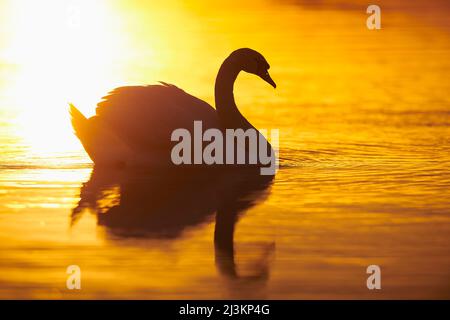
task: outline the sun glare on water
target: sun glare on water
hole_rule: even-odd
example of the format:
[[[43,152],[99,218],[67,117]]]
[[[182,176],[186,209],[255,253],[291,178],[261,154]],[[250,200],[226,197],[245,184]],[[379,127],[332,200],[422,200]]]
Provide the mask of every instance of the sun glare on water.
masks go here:
[[[1,57],[2,62],[14,67],[5,91],[8,92],[7,107],[12,108],[17,115],[17,125],[15,129],[31,148],[40,154],[56,151],[62,152],[82,148],[73,135],[68,116],[68,102],[74,103],[87,115],[91,115],[99,98],[120,80],[120,63],[115,63],[124,56],[122,38],[118,28],[120,24],[110,5],[103,1],[63,1],[57,0],[35,1],[14,1],[6,3],[7,16],[6,27],[8,34]]]

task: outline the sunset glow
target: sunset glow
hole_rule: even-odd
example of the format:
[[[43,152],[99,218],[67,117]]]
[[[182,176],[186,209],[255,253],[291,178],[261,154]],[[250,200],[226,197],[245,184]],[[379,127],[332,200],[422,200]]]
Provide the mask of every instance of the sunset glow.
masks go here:
[[[384,299],[449,298],[450,242],[450,170],[450,103],[448,73],[450,69],[450,6],[447,1],[378,1],[382,16],[379,29],[367,28],[367,3],[363,1],[254,0],[242,2],[218,1],[0,0],[0,227],[0,298],[79,299]],[[273,131],[272,145],[280,148],[272,180],[254,180],[232,173],[218,176],[140,168],[129,171],[120,151],[136,154],[134,160],[155,155],[170,142],[170,133],[178,129],[190,137],[186,127],[163,131],[174,123],[185,123],[195,111],[211,123],[238,130],[247,124],[267,137]],[[86,119],[96,114],[96,106],[112,89],[123,86],[146,86],[161,81],[175,85],[194,97],[187,97],[168,85],[160,95],[138,89],[108,100],[98,123]],[[81,265],[84,288],[77,293],[64,287],[69,264]],[[375,294],[366,285],[366,267],[380,265],[384,288]],[[102,160],[111,158],[115,170],[109,171],[94,163],[93,148]],[[71,121],[69,102],[78,110],[79,132]],[[228,74],[215,82],[226,61]],[[191,144],[179,154],[186,155],[196,146]],[[181,109],[186,101],[194,101],[191,109]],[[201,143],[212,142],[200,135]],[[221,102],[223,118],[217,111]]]

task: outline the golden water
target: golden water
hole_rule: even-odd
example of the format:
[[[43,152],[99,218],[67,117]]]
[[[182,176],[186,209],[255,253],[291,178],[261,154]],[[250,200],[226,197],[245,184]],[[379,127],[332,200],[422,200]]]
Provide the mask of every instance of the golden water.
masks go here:
[[[324,1],[319,5],[311,1],[254,1],[243,4],[169,1],[163,5],[155,1],[0,1],[0,9],[0,251],[0,298],[450,298],[450,81],[450,44],[449,5],[444,1],[433,2],[382,1],[382,30],[367,30],[364,1]],[[214,244],[215,210],[195,223],[179,224],[179,232],[168,236],[153,232],[146,235],[117,231],[107,223],[100,223],[94,210],[85,209],[72,224],[71,213],[79,201],[82,184],[88,181],[93,167],[71,131],[66,102],[72,102],[88,115],[93,114],[96,102],[110,89],[118,85],[149,83],[160,80],[172,83],[213,104],[213,84],[220,63],[234,48],[250,47],[262,52],[272,66],[271,73],[278,86],[275,91],[254,76],[241,74],[234,88],[238,107],[257,128],[279,128],[281,167],[273,183],[241,209],[234,236],[234,257],[225,257],[223,264]],[[366,266],[376,264],[382,269],[382,291],[369,291],[366,286]],[[101,191],[101,206],[112,207],[125,189],[113,182]],[[82,272],[81,290],[66,290],[66,267],[79,264]],[[189,214],[187,207],[202,207],[201,195],[192,203],[179,203],[176,185],[164,202],[178,202],[178,215]],[[143,197],[138,195],[129,207],[139,210]]]

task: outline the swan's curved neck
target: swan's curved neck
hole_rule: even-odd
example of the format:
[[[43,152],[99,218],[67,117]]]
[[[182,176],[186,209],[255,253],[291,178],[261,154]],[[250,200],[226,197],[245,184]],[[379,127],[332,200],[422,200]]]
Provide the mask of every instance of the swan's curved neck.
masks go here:
[[[248,123],[239,111],[236,105],[234,98],[233,89],[234,83],[238,75],[241,70],[231,58],[227,58],[220,67],[215,84],[215,100],[216,108],[221,125],[225,128],[237,128],[245,126],[244,124]]]

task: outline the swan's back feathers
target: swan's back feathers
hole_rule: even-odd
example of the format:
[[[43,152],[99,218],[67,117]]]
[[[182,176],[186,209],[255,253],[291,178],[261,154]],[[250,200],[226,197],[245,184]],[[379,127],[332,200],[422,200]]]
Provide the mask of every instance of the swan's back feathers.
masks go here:
[[[207,103],[189,94],[173,85],[163,83],[159,85],[119,87],[110,92],[97,106],[96,113],[99,118],[110,126],[113,131],[132,147],[137,149],[148,148],[160,148],[167,149],[171,144],[170,138],[173,130],[177,128],[185,128],[192,132],[194,120],[202,120],[203,130],[218,127],[218,119],[214,108]]]

